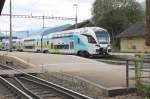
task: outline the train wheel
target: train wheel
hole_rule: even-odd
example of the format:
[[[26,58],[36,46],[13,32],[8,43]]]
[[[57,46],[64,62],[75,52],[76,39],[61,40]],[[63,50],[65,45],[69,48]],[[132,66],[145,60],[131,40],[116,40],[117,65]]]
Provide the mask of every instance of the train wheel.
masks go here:
[[[36,53],[40,53],[42,51],[38,50],[37,49]]]
[[[44,50],[43,53],[49,53],[49,51],[48,50]]]

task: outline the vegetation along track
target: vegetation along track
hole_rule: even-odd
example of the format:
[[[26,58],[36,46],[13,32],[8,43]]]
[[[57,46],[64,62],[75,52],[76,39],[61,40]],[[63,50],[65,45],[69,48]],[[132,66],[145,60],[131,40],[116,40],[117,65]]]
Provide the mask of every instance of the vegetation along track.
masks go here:
[[[17,77],[7,78],[7,80],[1,77],[2,80],[6,80],[4,81],[10,84],[6,84],[8,88],[9,87],[12,86],[15,88],[12,88],[14,93],[15,92],[17,92],[17,94],[15,93],[14,97],[16,95],[18,97],[20,96],[26,99],[93,99],[89,97],[73,91],[63,87],[47,81],[42,79],[25,73],[21,71],[11,67],[8,69],[11,69],[21,72],[25,75],[27,76],[21,77]],[[18,91],[16,91],[15,87],[16,89],[17,87]],[[19,98],[17,99],[21,99],[23,98]],[[7,67],[9,67],[8,65]]]

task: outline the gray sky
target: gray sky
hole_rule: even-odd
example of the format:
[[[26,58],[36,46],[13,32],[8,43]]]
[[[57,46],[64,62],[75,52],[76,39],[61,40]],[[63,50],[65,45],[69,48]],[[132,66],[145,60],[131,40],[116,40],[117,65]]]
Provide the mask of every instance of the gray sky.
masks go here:
[[[92,16],[91,13],[92,5],[95,0],[12,0],[13,8],[13,14],[20,14],[31,15],[32,12],[32,15],[45,15],[52,16],[69,17],[75,17],[75,7],[72,5],[76,3],[78,4],[78,18],[80,23],[82,21],[88,19]],[[13,30],[23,30],[34,29],[38,29],[42,27],[42,20],[32,19],[21,19],[13,18]],[[74,22],[72,21],[66,21],[50,20],[46,20],[46,24],[45,22],[46,27],[52,27],[61,25],[66,24],[74,24]],[[9,17],[4,17],[0,16],[0,30],[9,30]],[[3,10],[2,13],[9,13],[9,0],[6,0],[6,2]],[[140,2],[145,0],[139,0]]]

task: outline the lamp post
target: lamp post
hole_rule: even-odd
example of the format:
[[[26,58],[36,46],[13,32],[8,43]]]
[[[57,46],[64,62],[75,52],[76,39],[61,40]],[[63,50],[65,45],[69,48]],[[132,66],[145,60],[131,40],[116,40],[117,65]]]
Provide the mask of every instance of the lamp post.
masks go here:
[[[10,0],[10,31],[9,44],[9,51],[12,52],[12,1]]]
[[[75,13],[75,29],[79,28],[78,27],[77,24],[78,18],[77,14],[79,14],[77,12],[78,8],[78,4],[73,4],[73,7],[74,5],[76,10]]]

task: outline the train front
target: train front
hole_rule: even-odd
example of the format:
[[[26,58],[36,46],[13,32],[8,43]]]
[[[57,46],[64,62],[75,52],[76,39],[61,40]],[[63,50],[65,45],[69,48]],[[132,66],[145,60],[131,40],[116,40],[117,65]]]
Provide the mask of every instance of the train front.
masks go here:
[[[107,30],[100,28],[97,28],[93,29],[94,32],[97,40],[96,40],[98,44],[96,45],[100,47],[100,49],[97,49],[97,53],[99,53],[101,55],[106,55],[110,53],[108,52],[111,52],[110,38],[109,33],[108,34]]]

